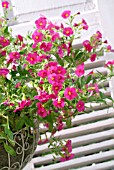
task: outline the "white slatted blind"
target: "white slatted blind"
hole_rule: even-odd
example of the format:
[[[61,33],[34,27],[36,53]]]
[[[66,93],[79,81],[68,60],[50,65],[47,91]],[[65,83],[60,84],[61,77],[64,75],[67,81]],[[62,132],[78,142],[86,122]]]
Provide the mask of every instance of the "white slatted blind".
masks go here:
[[[81,115],[76,116],[72,123],[73,127],[69,129],[65,129],[57,133],[56,136],[58,136],[62,139],[71,139],[73,146],[73,153],[75,154],[75,158],[69,161],[60,163],[60,157],[56,157],[56,163],[54,163],[52,154],[48,147],[48,144],[38,145],[33,158],[31,161],[23,170],[109,170],[114,169],[114,110],[110,101],[108,101],[108,105],[103,104],[101,105],[96,103],[92,104],[89,104],[93,106],[93,110],[88,109],[88,113]],[[84,32],[81,39],[76,41],[73,48],[78,48],[83,40],[86,39],[98,30],[100,29],[99,22],[99,17],[98,12],[93,4],[91,0],[53,0],[41,0],[43,1],[35,0],[9,0],[13,7],[13,10],[9,17],[14,16],[18,17],[16,22],[11,22],[12,28],[14,34],[26,34],[27,30],[32,30],[34,21],[38,18],[40,14],[46,15],[56,21],[60,21],[59,17],[62,11],[66,9],[70,9],[74,13],[80,10],[82,13],[78,19],[83,18],[88,22],[90,27],[87,33]],[[87,73],[92,70],[97,70],[102,71],[106,76],[107,70],[103,67],[107,59],[105,55],[98,60],[94,63],[87,62],[85,65],[87,70]],[[114,83],[113,80],[111,83],[107,82],[105,84],[107,91],[103,92],[110,97],[112,91],[114,95],[113,87]]]

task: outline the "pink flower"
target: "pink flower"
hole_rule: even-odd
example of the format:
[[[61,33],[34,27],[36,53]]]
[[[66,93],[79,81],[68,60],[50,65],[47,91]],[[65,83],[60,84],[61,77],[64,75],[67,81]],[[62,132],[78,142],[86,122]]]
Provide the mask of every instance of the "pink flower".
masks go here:
[[[37,53],[29,53],[27,57],[26,58],[27,61],[32,65],[36,64],[38,62]]]
[[[57,66],[57,69],[56,73],[58,74],[65,75],[66,73],[66,69],[65,68],[61,66]]]
[[[10,60],[15,60],[20,59],[20,55],[19,52],[12,52],[10,53],[9,54]]]
[[[65,19],[66,19],[70,16],[71,12],[70,10],[66,10],[60,15]]]
[[[65,105],[64,98],[60,98],[62,99],[57,99],[53,101],[53,105],[58,108],[63,108]]]
[[[9,6],[9,2],[7,1],[3,1],[2,4],[3,9],[4,8],[8,8]]]
[[[32,102],[31,101],[30,99],[26,100],[23,100],[17,104],[20,106],[16,108],[13,112],[15,112],[20,111],[26,107],[30,106]]]
[[[45,103],[50,99],[50,95],[45,91],[41,91],[39,95],[33,97],[43,103]]]
[[[19,88],[21,85],[21,83],[19,81],[15,86],[15,88]]]
[[[109,45],[105,48],[109,51],[111,51],[111,48],[113,48]]]
[[[83,29],[88,30],[88,26],[85,20],[83,18],[82,20],[82,24],[81,24]]]
[[[79,78],[81,76],[84,75],[85,72],[84,67],[84,63],[82,63],[82,64],[77,66],[75,73]]]
[[[51,42],[45,43],[47,42],[43,42],[40,46],[40,49],[44,51],[45,52],[49,52],[50,51],[52,47],[52,43]]]
[[[47,70],[41,70],[36,74],[42,78],[46,78],[47,76]]]
[[[10,71],[6,68],[0,68],[0,76],[2,76],[6,77],[6,76],[9,72]]]
[[[3,47],[5,47],[9,45],[10,43],[10,41],[4,37],[2,37],[4,36],[0,37],[0,45]]]
[[[38,111],[37,109],[37,114],[43,118],[47,116],[47,112],[40,102],[38,104],[37,102]]]
[[[68,140],[65,145],[62,149],[62,151],[68,151],[69,153],[73,151],[72,150],[71,140]]]
[[[73,34],[73,31],[71,27],[67,27],[63,29],[63,34],[67,36],[69,36]]]
[[[67,161],[73,159],[75,155],[72,153],[71,152],[68,156],[65,152],[64,156],[59,160],[62,162]]]
[[[19,34],[17,37],[20,42],[23,42],[23,37]]]
[[[110,61],[109,61],[104,65],[107,67],[113,65],[114,65],[114,60]]]
[[[67,87],[65,90],[64,95],[68,100],[72,100],[77,97],[76,89],[73,87]]]
[[[55,33],[51,36],[53,37],[51,39],[53,43],[55,40],[60,38],[60,37],[59,33]]]
[[[102,37],[102,35],[100,31],[99,32],[98,30],[94,36],[96,39],[100,40]]]
[[[52,75],[51,73],[48,77],[48,79],[49,83],[53,85],[55,82],[58,82],[58,77],[54,72]]]
[[[90,46],[90,41],[89,40],[85,40],[83,43],[83,45],[88,52],[91,52],[92,48],[91,44]]]
[[[45,29],[46,25],[47,21],[46,23],[46,18],[44,17],[40,17],[39,19],[35,21],[36,27],[39,29]]]
[[[83,101],[81,100],[77,102],[79,103],[76,104],[76,109],[79,111],[77,112],[81,112],[84,111],[85,107],[85,105]]]
[[[57,54],[58,52],[58,54],[61,59],[64,55],[64,54],[63,50],[61,46],[59,46],[58,49]]]
[[[62,88],[62,84],[61,84],[57,82],[55,82],[52,87],[52,91],[53,90],[55,94],[59,94],[58,93]]]
[[[32,35],[32,39],[33,39],[35,43],[41,42],[42,41],[44,36],[43,33],[42,33],[37,30],[36,29]]]
[[[95,53],[91,55],[90,58],[91,62],[95,61],[95,60],[97,56]]]

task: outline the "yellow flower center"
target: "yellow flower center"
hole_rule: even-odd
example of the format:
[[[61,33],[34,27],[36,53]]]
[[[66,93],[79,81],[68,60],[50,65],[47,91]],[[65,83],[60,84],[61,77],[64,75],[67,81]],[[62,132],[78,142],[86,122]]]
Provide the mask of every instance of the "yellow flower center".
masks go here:
[[[71,92],[69,90],[68,94],[71,95]]]

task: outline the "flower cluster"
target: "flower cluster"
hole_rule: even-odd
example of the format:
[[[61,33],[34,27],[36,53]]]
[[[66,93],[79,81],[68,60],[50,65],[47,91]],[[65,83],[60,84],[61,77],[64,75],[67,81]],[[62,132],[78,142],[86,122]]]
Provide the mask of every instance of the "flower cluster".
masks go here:
[[[46,130],[42,131],[47,136],[45,141],[49,141],[51,146],[53,146],[52,137],[53,139],[56,132],[61,130],[67,126],[72,126],[72,119],[79,113],[85,113],[87,106],[86,104],[92,102],[106,102],[106,97],[100,90],[98,82],[100,83],[105,81],[112,76],[112,74],[104,75],[101,73],[94,74],[93,71],[86,73],[85,66],[85,61],[89,60],[93,63],[97,59],[100,52],[112,50],[106,41],[102,41],[102,34],[98,31],[90,37],[90,40],[85,40],[82,44],[82,48],[74,49],[73,44],[81,34],[80,31],[88,31],[88,25],[84,19],[78,23],[74,20],[80,13],[78,12],[72,15],[70,10],[66,10],[60,15],[64,20],[68,20],[66,24],[56,24],[43,16],[36,20],[35,23],[36,29],[31,33],[29,33],[24,37],[20,35],[13,36],[11,31],[7,25],[7,20],[3,16],[0,20],[0,143],[8,140],[11,145],[13,145],[13,139],[12,134],[24,127],[34,127],[34,119],[38,118],[39,124],[43,124]],[[71,140],[67,140],[65,144],[61,142],[61,146],[58,152],[62,156],[61,161],[69,160],[75,156],[72,152]],[[5,10],[9,7],[9,3],[3,0],[2,5]],[[114,61],[106,64],[108,67],[114,64]],[[50,136],[48,138],[46,133],[49,132]]]

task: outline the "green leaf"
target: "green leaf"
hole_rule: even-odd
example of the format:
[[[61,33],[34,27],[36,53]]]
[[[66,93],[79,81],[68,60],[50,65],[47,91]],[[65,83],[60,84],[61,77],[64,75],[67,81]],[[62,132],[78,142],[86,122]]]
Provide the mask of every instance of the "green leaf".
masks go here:
[[[25,122],[23,118],[22,117],[20,118],[19,119],[16,125],[16,129],[19,130],[22,128]]]
[[[34,121],[29,118],[26,116],[23,117],[25,123],[29,126],[32,127],[34,127]]]
[[[71,126],[71,118],[69,118],[66,120],[66,124],[69,129]]]
[[[15,156],[16,156],[16,153],[14,149],[10,146],[5,143],[4,142],[4,147],[7,153],[8,152],[10,155]]]
[[[76,54],[74,59],[77,60],[82,58],[83,54],[83,52],[79,52],[77,55]]]
[[[62,66],[64,66],[64,62],[63,61],[59,56],[57,53],[55,56],[57,60],[58,63]]]
[[[88,84],[92,79],[92,75],[89,75],[86,80],[86,84]]]

